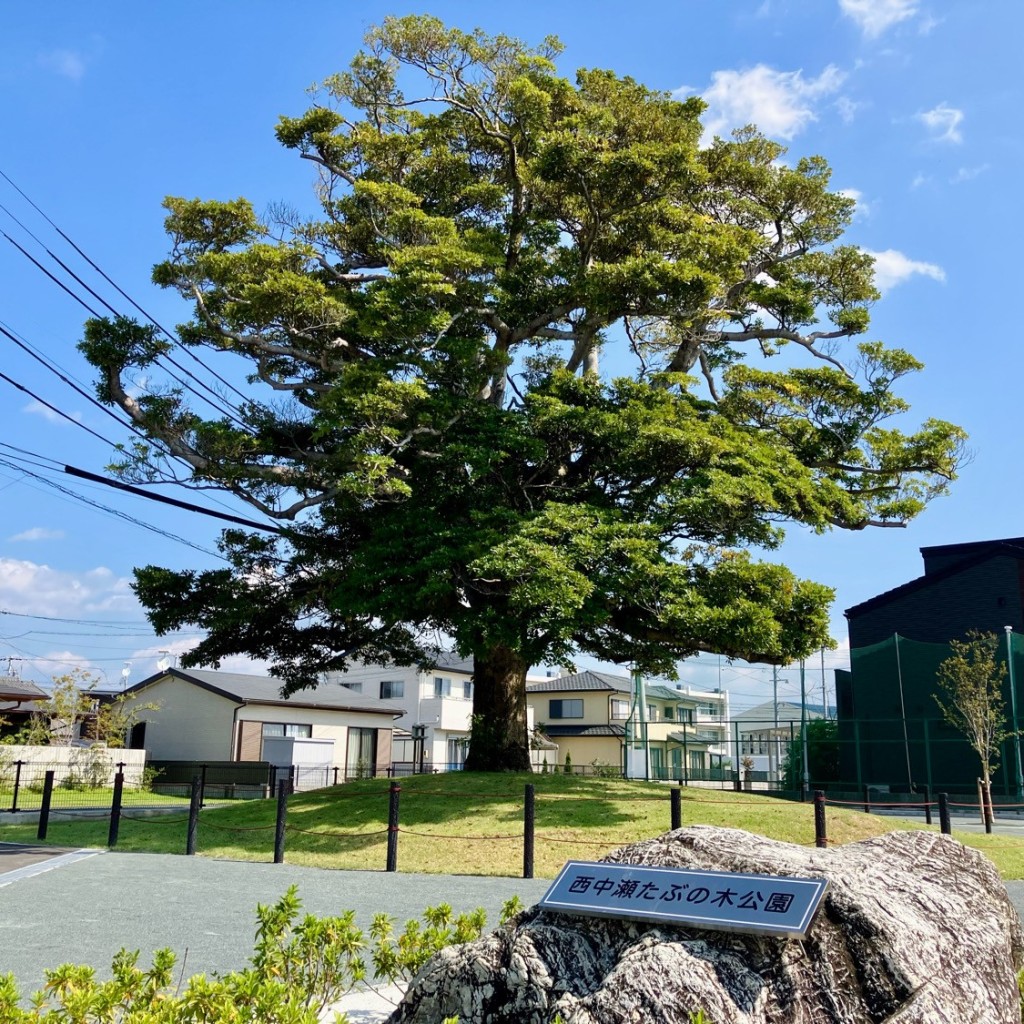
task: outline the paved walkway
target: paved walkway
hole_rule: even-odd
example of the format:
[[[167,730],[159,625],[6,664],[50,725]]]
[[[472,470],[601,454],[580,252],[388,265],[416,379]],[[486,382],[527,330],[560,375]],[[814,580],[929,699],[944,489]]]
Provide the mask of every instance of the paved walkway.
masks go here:
[[[107,978],[112,956],[122,947],[141,950],[145,964],[153,950],[169,945],[176,953],[186,975],[241,969],[252,954],[256,903],[274,903],[291,884],[296,884],[305,910],[320,916],[354,909],[358,926],[367,931],[374,915],[383,911],[396,917],[400,926],[429,906],[447,901],[457,913],[483,907],[491,924],[497,924],[503,902],[517,894],[529,906],[546,891],[551,881],[469,876],[340,871],[173,855],[60,850],[53,858],[36,857],[27,849],[17,869],[0,876],[0,972],[13,971],[23,996],[41,987],[44,969],[68,962],[92,964]],[[0,873],[17,860],[10,852],[11,861],[0,860]]]
[[[170,855],[67,850],[0,844],[0,973],[13,971],[23,997],[41,987],[44,969],[67,962],[91,964],[101,977],[109,977],[110,960],[119,948],[141,949],[143,964],[156,948],[172,947],[185,974],[224,972],[244,967],[252,951],[256,903],[273,903],[292,884],[297,884],[304,909],[320,916],[354,909],[357,923],[366,931],[376,912],[392,914],[400,925],[429,906],[448,901],[457,913],[483,907],[491,924],[496,924],[504,901],[516,894],[529,906],[544,894],[550,881],[471,876],[342,871]],[[369,993],[357,993],[343,1004],[354,1024],[384,1020],[389,1006]],[[1024,918],[1024,881],[1005,884],[1015,906]],[[1024,821],[1000,822],[996,831],[1024,837]],[[954,823],[955,829],[972,825],[965,819]]]

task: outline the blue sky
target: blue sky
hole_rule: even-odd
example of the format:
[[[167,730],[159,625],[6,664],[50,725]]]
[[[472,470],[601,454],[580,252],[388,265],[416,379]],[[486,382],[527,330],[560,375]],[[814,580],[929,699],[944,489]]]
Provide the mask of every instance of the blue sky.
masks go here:
[[[455,25],[517,35],[533,42],[552,32],[567,44],[560,68],[608,67],[661,89],[706,97],[708,129],[722,133],[750,121],[789,146],[791,157],[820,152],[834,167],[833,185],[857,197],[858,212],[847,239],[875,253],[883,299],[874,309],[870,337],[911,350],[927,367],[904,387],[914,422],[937,415],[967,428],[974,457],[952,489],[908,528],[816,537],[794,528],[779,556],[801,574],[836,588],[833,632],[841,648],[825,655],[825,668],[845,664],[845,608],[920,575],[920,546],[1023,534],[1024,475],[1016,462],[1015,422],[1024,358],[1008,323],[1022,230],[1017,180],[1022,162],[1020,55],[1024,4],[1010,0],[682,0],[622,4],[524,1],[492,14],[476,3],[435,2],[426,10]],[[426,9],[373,2],[248,2],[86,5],[60,1],[8,10],[0,43],[0,109],[5,114],[0,170],[129,295],[169,326],[188,316],[180,301],[149,284],[150,267],[165,254],[161,202],[165,194],[225,199],[245,194],[260,209],[277,200],[307,204],[314,175],[309,166],[275,144],[276,117],[305,110],[309,85],[346,66],[367,28],[389,14],[421,13]],[[0,670],[9,658],[24,677],[42,681],[77,664],[117,682],[126,667],[133,682],[154,671],[160,650],[181,651],[194,637],[154,638],[128,587],[132,566],[152,562],[176,568],[212,566],[212,556],[86,505],[28,476],[9,448],[0,447]],[[0,378],[0,443],[98,472],[110,461],[110,446],[82,428],[122,441],[118,426],[5,337],[0,337],[0,371],[71,417],[69,422]],[[0,235],[0,324],[87,386],[91,372],[75,350],[86,313]],[[207,520],[28,466],[93,500],[212,550],[219,527]],[[78,271],[85,265],[24,198],[0,177],[0,228],[42,261],[46,247]],[[697,685],[730,687],[737,707],[770,697],[770,671],[705,657],[683,671]],[[120,310],[129,305],[90,271],[89,282]],[[782,693],[795,694],[795,671],[786,671]],[[808,673],[820,688],[820,658]]]

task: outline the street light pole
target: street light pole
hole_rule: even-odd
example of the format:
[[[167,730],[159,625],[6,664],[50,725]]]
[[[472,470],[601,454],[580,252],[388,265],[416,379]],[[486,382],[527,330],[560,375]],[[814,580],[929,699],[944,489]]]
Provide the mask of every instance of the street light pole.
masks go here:
[[[1020,802],[1024,788],[1024,778],[1022,778],[1022,770],[1020,740],[1018,725],[1015,680],[1013,661],[1012,639],[1013,631],[1010,625],[1004,627],[1006,633],[1008,674],[1011,702],[1011,712],[1015,759],[1016,799]]]

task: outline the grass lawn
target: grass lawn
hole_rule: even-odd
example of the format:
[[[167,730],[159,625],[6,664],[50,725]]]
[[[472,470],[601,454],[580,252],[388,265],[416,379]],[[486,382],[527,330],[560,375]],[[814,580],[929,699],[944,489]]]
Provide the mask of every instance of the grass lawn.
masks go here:
[[[520,876],[522,872],[523,792],[526,781],[536,788],[535,876],[552,878],[567,859],[594,860],[622,844],[659,835],[670,828],[669,786],[641,782],[548,775],[480,775],[460,772],[401,779],[398,870],[412,872]],[[386,857],[389,781],[377,778],[292,796],[289,800],[285,860],[292,864],[329,868],[384,870]],[[792,843],[814,845],[813,806],[748,793],[686,788],[682,790],[682,824],[707,824],[737,828]],[[276,801],[266,799],[208,808],[200,814],[198,853],[211,857],[264,861],[273,860]],[[188,813],[143,818],[125,808],[117,850],[184,854]],[[832,846],[900,829],[929,828],[922,824],[830,806],[827,811],[827,832]],[[990,856],[1005,879],[1024,879],[1024,839],[955,832],[956,838]],[[51,822],[46,842],[62,846],[105,847],[109,823],[102,819]],[[0,826],[0,841],[36,842],[36,824]]]
[[[77,786],[68,789],[59,785],[52,790],[51,810],[55,812],[89,808],[103,808],[109,810],[112,804],[113,792],[112,787],[99,787]],[[133,806],[183,806],[187,809],[189,805],[189,797],[136,789],[125,787],[122,796],[122,805],[127,811]],[[20,787],[16,806],[18,811],[38,810],[42,799],[42,786]],[[0,790],[0,811],[10,811],[12,796],[10,789]]]

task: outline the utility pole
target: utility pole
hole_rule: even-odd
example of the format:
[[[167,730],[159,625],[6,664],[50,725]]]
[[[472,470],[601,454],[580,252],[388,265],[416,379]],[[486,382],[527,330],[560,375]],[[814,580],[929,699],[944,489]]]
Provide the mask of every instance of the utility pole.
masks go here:
[[[828,719],[829,717],[828,711],[827,692],[825,671],[824,656],[825,649],[823,645],[820,651],[821,663],[821,677],[823,708],[823,718]]]
[[[802,755],[803,766],[802,787],[802,800],[806,800],[809,789],[810,778],[809,774],[808,751],[807,724],[805,670],[805,661],[801,658],[800,663],[801,709]]]
[[[1022,770],[1020,740],[1018,725],[1015,679],[1013,660],[1012,627],[1008,625],[1004,627],[1006,633],[1008,674],[1011,703],[1011,709],[1015,762],[1016,800],[1021,801],[1024,790],[1024,778],[1022,778]]]
[[[769,749],[772,761],[773,781],[777,781],[779,774],[779,738],[778,734],[779,728],[778,697],[778,665],[772,665],[773,679],[773,730],[771,742]]]

